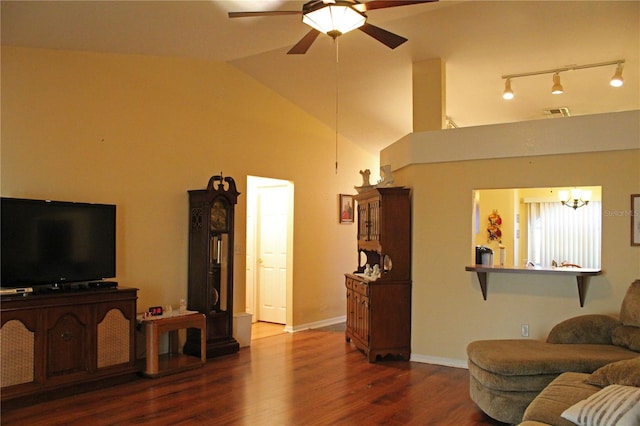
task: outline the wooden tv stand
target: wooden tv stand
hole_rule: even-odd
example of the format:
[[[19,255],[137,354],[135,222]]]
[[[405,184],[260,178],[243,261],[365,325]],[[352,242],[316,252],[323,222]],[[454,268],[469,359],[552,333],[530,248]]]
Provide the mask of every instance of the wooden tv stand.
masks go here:
[[[113,289],[92,289],[6,296],[2,297],[0,305],[0,357],[1,399],[3,408],[22,406],[108,384],[135,378],[135,335],[137,288],[117,288]]]

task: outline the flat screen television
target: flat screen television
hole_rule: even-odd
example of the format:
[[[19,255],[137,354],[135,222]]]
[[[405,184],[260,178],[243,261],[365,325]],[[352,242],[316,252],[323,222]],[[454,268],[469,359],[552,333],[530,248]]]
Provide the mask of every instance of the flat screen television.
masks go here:
[[[46,286],[56,286],[72,283],[88,282],[115,277],[116,271],[116,205],[8,198],[2,197],[0,206],[1,222],[1,264],[0,287],[7,288]]]

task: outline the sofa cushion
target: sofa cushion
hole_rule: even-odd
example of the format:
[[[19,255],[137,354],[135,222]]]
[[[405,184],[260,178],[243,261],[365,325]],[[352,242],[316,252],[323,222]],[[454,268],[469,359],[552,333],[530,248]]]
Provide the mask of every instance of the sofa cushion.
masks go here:
[[[600,368],[590,375],[586,382],[597,386],[604,387],[615,384],[640,387],[640,356],[632,359],[611,363]]]
[[[585,373],[573,373],[569,372],[562,374],[552,381],[531,403],[526,409],[523,416],[523,421],[535,421],[551,425],[562,426],[574,426],[571,422],[561,418],[561,414],[568,408],[578,402],[587,398],[602,389],[596,386],[588,384],[584,381],[590,376]]]
[[[555,378],[558,376],[558,373],[525,375],[507,375],[499,374],[485,370],[477,366],[473,361],[469,360],[468,365],[470,375],[487,388],[496,390],[512,392],[539,392]]]
[[[609,385],[586,399],[579,402],[569,408],[562,413],[562,417],[580,426],[637,426],[640,422],[640,388],[630,386],[616,385]]]
[[[486,387],[471,376],[470,379],[470,399],[477,404],[480,409],[490,417],[503,423],[516,424],[522,420],[522,415],[526,408],[537,395],[541,391],[521,392],[502,391],[491,389]]]
[[[640,280],[637,280],[632,283],[628,289],[621,305],[620,318],[623,325],[630,326],[640,327]]]
[[[613,331],[612,336],[612,342],[614,345],[624,347],[637,352],[640,352],[640,328],[633,326],[620,326]]]
[[[620,326],[620,322],[611,316],[595,314],[574,317],[561,322],[554,326],[550,332],[547,339],[547,343],[592,344],[612,344],[611,336],[614,329]]]
[[[471,342],[467,348],[468,359],[485,371],[507,376],[520,376],[558,374],[569,371],[590,373],[607,364],[613,362],[636,357],[637,353],[621,347],[612,345],[588,344],[551,344],[536,340],[518,339],[507,339],[503,340],[482,340]]]

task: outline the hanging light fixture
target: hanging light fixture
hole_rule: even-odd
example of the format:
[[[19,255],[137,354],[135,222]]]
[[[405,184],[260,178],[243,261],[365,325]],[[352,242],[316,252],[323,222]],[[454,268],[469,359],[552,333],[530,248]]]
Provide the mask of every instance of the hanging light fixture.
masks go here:
[[[560,82],[560,77],[559,73],[556,72],[553,76],[553,85],[551,91],[551,93],[555,95],[564,93],[563,92],[563,87]]]
[[[359,28],[365,24],[367,17],[353,7],[356,3],[350,1],[342,0],[329,1],[318,0],[318,1],[306,3],[303,7],[303,22],[313,28],[334,38],[352,30]]]
[[[508,100],[510,100],[514,98],[514,94],[511,88],[511,79],[507,78],[505,82],[505,89],[503,93],[503,99]]]
[[[563,190],[558,192],[559,199],[563,205],[567,206],[575,210],[580,207],[587,206],[591,198],[592,192],[589,190],[581,190],[577,188],[573,188],[571,191]]]
[[[356,4],[362,6],[358,1],[350,0],[313,0],[303,4],[303,22],[318,31],[326,34],[334,39],[336,51],[336,76],[335,109],[336,113],[335,118],[335,173],[338,174],[338,143],[339,135],[338,131],[339,107],[339,72],[338,37],[348,32],[361,27],[366,23],[367,16],[355,8]],[[316,36],[312,34],[312,40]]]
[[[601,67],[615,65],[617,66],[614,76],[610,79],[610,85],[614,87],[619,87],[623,85],[622,71],[625,62],[624,58],[619,60],[582,65],[575,65],[554,69],[506,75],[500,77],[505,80],[505,89],[503,93],[503,98],[507,100],[513,99],[514,95],[513,91],[511,89],[511,79],[532,76],[547,74],[553,74],[553,79],[552,94],[559,94],[563,93],[563,88],[560,81],[560,77],[559,73],[567,71],[571,71],[589,68]]]
[[[613,76],[610,81],[610,85],[614,87],[621,87],[623,84],[622,69],[623,71],[623,63],[618,63],[616,70]]]

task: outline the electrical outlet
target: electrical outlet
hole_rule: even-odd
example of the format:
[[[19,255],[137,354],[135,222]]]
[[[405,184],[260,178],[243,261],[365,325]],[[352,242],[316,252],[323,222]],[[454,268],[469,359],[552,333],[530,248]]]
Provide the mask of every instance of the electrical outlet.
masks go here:
[[[521,336],[524,337],[529,337],[529,325],[527,324],[521,324]]]

